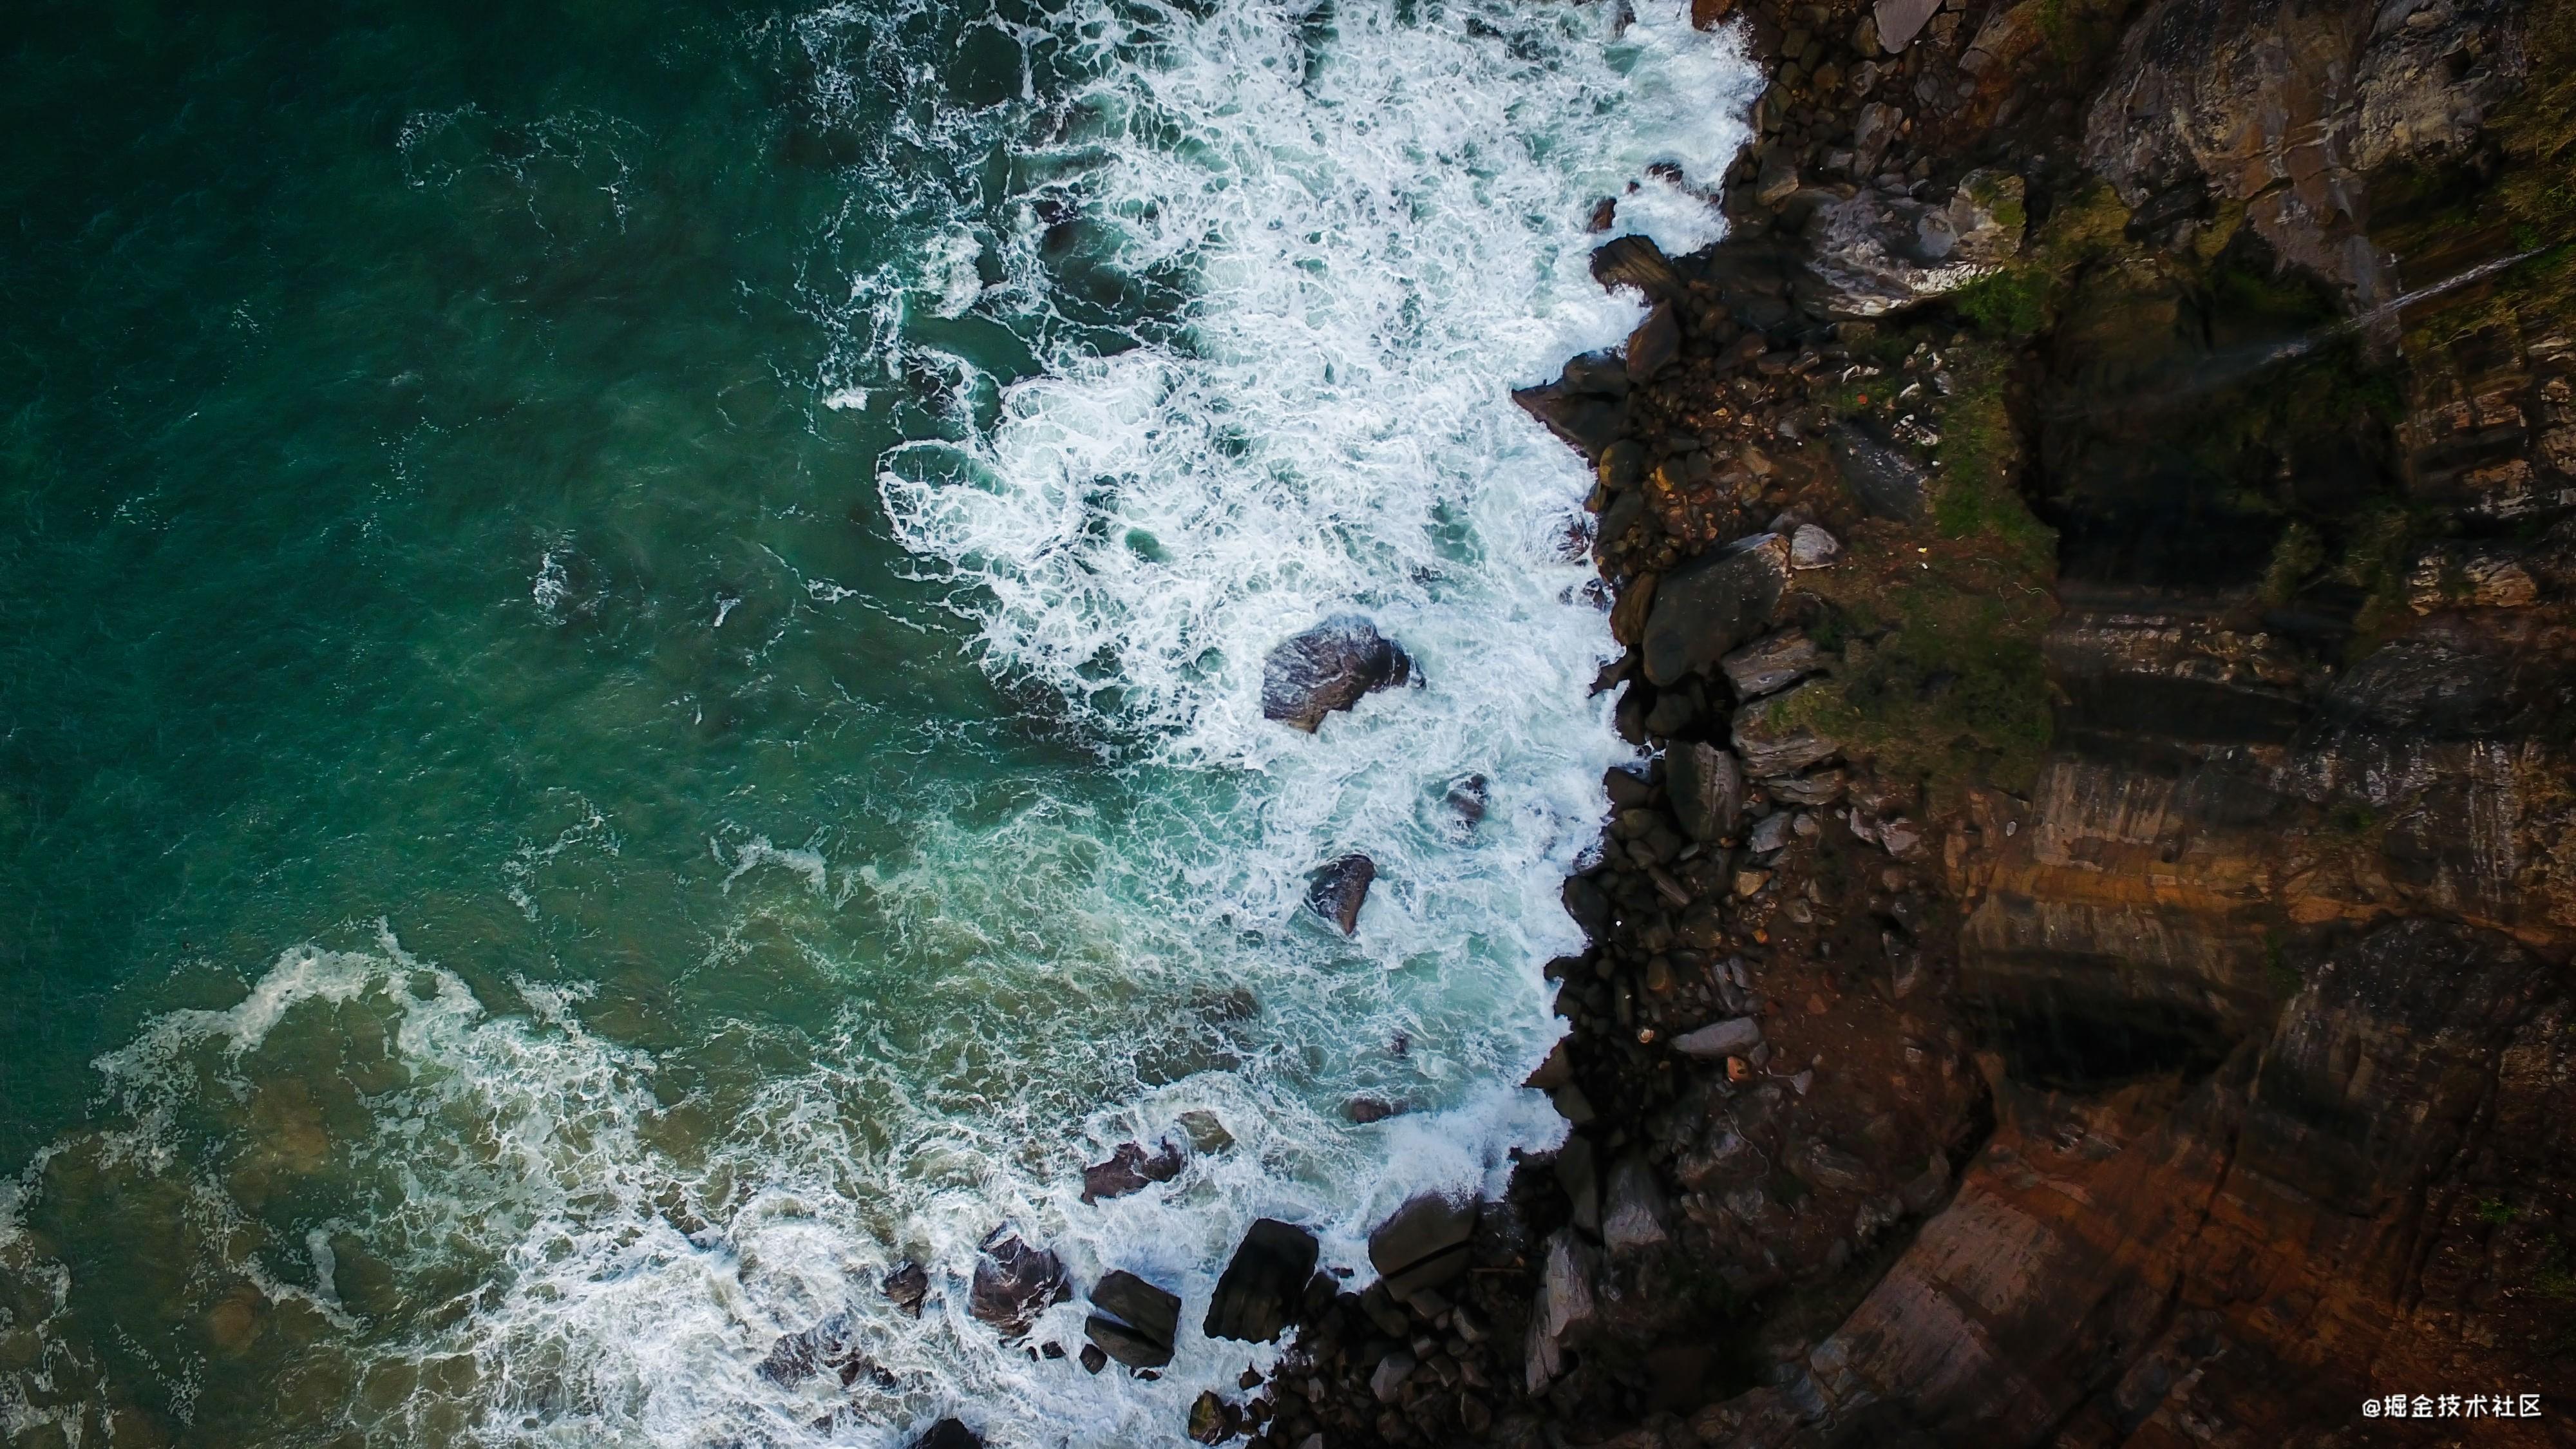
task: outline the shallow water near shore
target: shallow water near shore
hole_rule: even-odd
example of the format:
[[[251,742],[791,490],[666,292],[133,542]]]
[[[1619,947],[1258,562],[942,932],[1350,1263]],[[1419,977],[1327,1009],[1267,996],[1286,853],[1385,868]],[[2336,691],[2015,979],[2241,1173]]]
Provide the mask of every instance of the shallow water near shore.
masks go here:
[[[462,21],[433,8],[38,7],[6,61],[11,124],[49,141],[0,158],[16,232],[0,248],[22,314],[0,367],[0,494],[10,505],[0,744],[0,971],[0,1435],[17,1444],[894,1444],[952,1412],[1004,1445],[1177,1443],[1188,1399],[1266,1353],[1196,1334],[1217,1269],[1253,1216],[1308,1222],[1363,1276],[1366,1225],[1416,1189],[1498,1185],[1513,1147],[1553,1143],[1562,1123],[1518,1082],[1556,1035],[1540,967],[1580,944],[1557,888],[1597,835],[1603,768],[1626,756],[1588,682],[1613,647],[1574,529],[1589,480],[1507,397],[1640,315],[1587,275],[1593,201],[1677,251],[1715,239],[1716,212],[1648,167],[1712,186],[1739,144],[1754,71],[1678,6],[1069,4],[1056,8],[558,6]],[[1030,1356],[963,1312],[975,1242],[1003,1221],[1063,1254],[1078,1284],[1124,1266],[1183,1293],[1181,1356],[1158,1383]],[[1304,735],[1259,719],[1260,658],[1283,635],[1355,607],[1405,644],[1422,677]],[[757,1372],[774,1339],[846,1310],[876,1374],[782,1385]],[[1199,1141],[1168,1187],[1084,1206],[1079,1171],[1124,1139]],[[1352,940],[1301,909],[1308,872],[1355,849],[1380,869]],[[932,1272],[918,1323],[875,1288],[906,1257]],[[1080,1345],[1080,1298],[1049,1311],[1029,1341]],[[1474,775],[1491,804],[1470,822],[1446,798]],[[1363,1096],[1406,1109],[1368,1126],[1344,1113]]]

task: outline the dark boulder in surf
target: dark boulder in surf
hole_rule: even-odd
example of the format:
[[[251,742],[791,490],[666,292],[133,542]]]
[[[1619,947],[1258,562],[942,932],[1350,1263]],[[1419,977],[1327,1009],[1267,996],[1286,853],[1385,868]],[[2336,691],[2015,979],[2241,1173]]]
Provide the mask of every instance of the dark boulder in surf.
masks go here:
[[[1318,915],[1331,922],[1346,936],[1355,934],[1357,920],[1376,874],[1374,862],[1366,855],[1356,853],[1338,858],[1321,868],[1311,877],[1305,904]]]
[[[1028,1245],[1008,1226],[998,1228],[983,1241],[973,1276],[968,1310],[973,1316],[998,1328],[1007,1338],[1020,1337],[1043,1310],[1070,1295],[1063,1268],[1055,1253]]]
[[[913,1442],[912,1449],[983,1449],[984,1441],[960,1421],[954,1418],[943,1418]]]
[[[901,1311],[912,1317],[919,1317],[929,1287],[927,1271],[918,1263],[906,1261],[892,1269],[883,1280],[881,1286],[885,1295]]]
[[[1166,1140],[1157,1153],[1149,1157],[1139,1142],[1120,1143],[1108,1161],[1084,1167],[1084,1186],[1080,1199],[1086,1204],[1132,1194],[1153,1183],[1165,1182],[1177,1175],[1184,1161],[1178,1148]]]
[[[1312,734],[1328,713],[1349,709],[1368,692],[1406,684],[1413,674],[1412,662],[1402,649],[1379,633],[1372,621],[1354,613],[1333,616],[1277,645],[1265,659],[1262,699],[1263,715]]]
[[[1111,1358],[1132,1368],[1155,1369],[1167,1365],[1173,1358],[1181,1298],[1125,1270],[1113,1270],[1089,1294],[1095,1311],[1086,1322],[1085,1336]]]
[[[1203,1328],[1208,1336],[1250,1342],[1270,1342],[1297,1319],[1320,1251],[1318,1239],[1307,1231],[1273,1219],[1259,1219],[1251,1225],[1216,1287]]]

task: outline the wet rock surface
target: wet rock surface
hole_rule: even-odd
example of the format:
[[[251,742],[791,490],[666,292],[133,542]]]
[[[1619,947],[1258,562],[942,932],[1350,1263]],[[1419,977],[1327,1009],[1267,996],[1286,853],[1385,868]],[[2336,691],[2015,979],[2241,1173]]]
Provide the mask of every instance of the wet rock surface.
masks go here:
[[[1405,684],[1412,676],[1412,662],[1400,647],[1379,633],[1373,621],[1356,614],[1335,615],[1277,645],[1265,659],[1262,695],[1263,716],[1312,734],[1329,713],[1349,709],[1369,692]]]
[[[1359,915],[1376,876],[1376,865],[1372,859],[1362,853],[1338,857],[1319,869],[1310,879],[1306,900],[1307,907],[1317,915],[1330,922],[1345,936],[1355,935]]]
[[[980,1245],[971,1280],[969,1312],[1010,1339],[1023,1336],[1039,1313],[1071,1294],[1063,1265],[1053,1252],[1025,1243],[1014,1228],[997,1228]]]

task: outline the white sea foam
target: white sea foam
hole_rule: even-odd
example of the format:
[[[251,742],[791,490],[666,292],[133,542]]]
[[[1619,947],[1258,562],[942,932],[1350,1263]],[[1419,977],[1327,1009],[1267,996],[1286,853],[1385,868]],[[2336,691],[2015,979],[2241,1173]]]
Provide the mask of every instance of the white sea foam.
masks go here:
[[[1598,197],[1619,196],[1619,223],[1681,251],[1716,238],[1717,214],[1646,168],[1667,161],[1707,188],[1733,156],[1756,78],[1729,37],[1692,33],[1679,0],[1564,7],[1341,4],[1328,13],[1221,0],[1205,14],[1079,0],[1046,27],[1090,77],[1054,98],[1065,124],[1013,172],[1070,199],[1106,267],[1171,289],[1173,312],[1132,322],[1143,344],[1105,358],[1073,316],[1034,196],[933,211],[908,266],[812,304],[835,350],[817,392],[836,407],[944,375],[949,438],[892,455],[878,484],[895,536],[950,579],[991,672],[1045,699],[1124,783],[1110,804],[1041,777],[993,783],[993,797],[899,801],[910,849],[857,859],[818,833],[795,849],[707,822],[735,926],[698,972],[717,979],[751,958],[748,939],[783,940],[852,1003],[818,1040],[724,1019],[693,1024],[761,1069],[720,1078],[595,1035],[582,994],[518,982],[507,1010],[386,935],[369,951],[290,951],[231,1009],[172,1013],[106,1060],[118,1171],[186,1176],[206,1131],[259,1153],[261,1083],[303,1079],[307,1013],[352,1040],[380,1030],[394,1075],[343,1103],[325,1154],[291,1162],[345,1206],[332,1228],[215,1239],[265,1298],[351,1322],[362,1257],[419,1293],[467,1266],[485,1285],[448,1312],[371,1320],[313,1350],[348,1355],[353,1426],[383,1442],[900,1445],[933,1416],[958,1413],[1000,1445],[1178,1445],[1189,1399],[1277,1351],[1207,1341],[1196,1328],[1226,1253],[1254,1215],[1305,1221],[1364,1283],[1366,1227],[1417,1190],[1501,1189],[1513,1148],[1552,1145],[1563,1124],[1520,1080],[1555,1035],[1540,965],[1580,943],[1557,892],[1596,835],[1603,769],[1625,755],[1588,683],[1612,646],[1585,567],[1560,547],[1587,484],[1579,464],[1509,403],[1508,392],[1633,326],[1639,307],[1590,281],[1584,223]],[[1183,1294],[1178,1361],[1154,1384],[1029,1357],[963,1312],[976,1241],[1004,1220],[1064,1255],[1078,1284],[1124,1266]],[[1342,609],[1367,611],[1418,659],[1424,684],[1371,697],[1308,737],[1259,718],[1260,660],[1280,638]],[[1086,1206],[1077,1169],[1123,1140],[1181,1139],[1208,1113],[1233,1137],[1157,1190]],[[856,1344],[889,1379],[773,1384],[756,1370],[775,1338],[848,1311]],[[908,338],[909,319],[984,317],[1018,328],[1047,370],[994,396],[984,366]],[[1309,870],[1352,849],[1381,867],[1354,941],[1299,908]],[[933,1300],[917,1324],[887,1306],[874,1281],[904,1256],[931,1268]],[[1462,776],[1484,776],[1491,810],[1467,829],[1442,798]],[[1080,1299],[1049,1310],[1031,1340],[1079,1344]],[[863,912],[880,955],[852,960],[827,926]],[[553,618],[571,583],[549,550],[530,595]],[[1413,1109],[1362,1128],[1342,1108],[1362,1095]],[[195,1179],[211,1222],[237,1218],[212,1172]],[[964,123],[909,138],[931,147],[977,141]],[[806,583],[816,604],[868,603],[840,584]]]

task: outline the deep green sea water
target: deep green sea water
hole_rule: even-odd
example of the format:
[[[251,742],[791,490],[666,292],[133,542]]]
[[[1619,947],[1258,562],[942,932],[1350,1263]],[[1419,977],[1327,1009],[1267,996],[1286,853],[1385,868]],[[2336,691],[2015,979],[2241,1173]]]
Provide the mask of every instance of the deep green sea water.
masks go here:
[[[1596,835],[1602,768],[1625,756],[1585,685],[1611,645],[1570,528],[1587,480],[1506,396],[1637,317],[1584,275],[1592,200],[1678,248],[1714,237],[1714,214],[1648,164],[1713,182],[1739,142],[1749,68],[1669,7],[1188,4],[908,6],[34,4],[0,18],[0,999],[0,1425],[11,1444],[884,1444],[954,1412],[1008,1444],[1176,1441],[1186,1399],[1245,1355],[1190,1335],[1161,1384],[1031,1360],[962,1312],[974,1243],[1003,1221],[1062,1252],[1078,1282],[1127,1266],[1184,1292],[1192,1322],[1243,1223],[1264,1213],[1312,1223],[1349,1266],[1373,1214],[1418,1188],[1485,1186],[1558,1128],[1519,1080],[1554,1036],[1540,965],[1576,942],[1555,886]],[[1427,680],[1299,736],[1257,717],[1261,653],[1343,608],[1366,609],[1416,654]],[[1157,1134],[1201,1143],[1172,1185],[1101,1207],[1078,1203],[1080,1164]],[[772,1341],[840,1314],[881,1374],[782,1386],[756,1372]],[[1382,873],[1353,941],[1299,909],[1307,871],[1358,848]],[[875,1279],[907,1256],[932,1266],[935,1297],[918,1324],[885,1306]],[[1480,822],[1445,803],[1473,775],[1493,803]],[[1362,1095],[1407,1108],[1373,1127],[1347,1120]],[[1078,1297],[1035,1335],[1075,1342]]]

